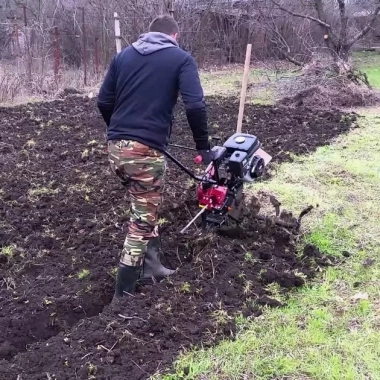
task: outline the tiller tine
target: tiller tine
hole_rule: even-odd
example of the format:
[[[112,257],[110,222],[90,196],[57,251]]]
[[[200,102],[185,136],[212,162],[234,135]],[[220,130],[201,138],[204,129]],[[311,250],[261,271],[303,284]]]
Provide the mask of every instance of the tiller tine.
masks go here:
[[[270,197],[270,203],[274,206],[275,210],[275,216],[270,216],[256,215],[257,219],[265,221],[268,225],[272,225],[272,226],[276,225],[282,227],[294,230],[299,230],[301,223],[301,219],[306,215],[312,211],[314,207],[313,206],[309,206],[303,210],[301,212],[298,218],[295,217],[291,211],[281,210],[281,203],[275,197],[271,195]],[[259,203],[256,197],[252,203]]]

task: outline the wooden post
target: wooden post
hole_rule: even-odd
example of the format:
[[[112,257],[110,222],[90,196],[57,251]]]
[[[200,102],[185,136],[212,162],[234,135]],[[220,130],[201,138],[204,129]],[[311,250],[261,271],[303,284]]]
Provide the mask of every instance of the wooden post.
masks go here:
[[[95,37],[95,64],[96,80],[100,79],[99,78],[99,63],[100,65],[99,58],[99,38],[97,37]]]
[[[31,47],[30,45],[32,41],[32,34],[30,30],[30,33],[27,27],[28,25],[27,17],[26,6],[24,3],[22,6],[23,7],[24,25],[24,47],[26,51],[27,57],[27,75],[28,83],[31,83],[32,77],[32,64]]]
[[[19,28],[16,20],[14,25],[15,29],[15,32],[14,30],[15,38],[15,43],[16,49],[15,47],[16,53],[16,57],[17,69],[20,70],[21,66],[21,54],[20,39],[20,35]]]
[[[115,33],[116,45],[116,49],[117,53],[120,53],[121,51],[121,36],[120,27],[120,23],[117,12],[114,13],[115,25]]]
[[[19,56],[21,56],[21,52],[20,37],[20,33],[19,28],[17,22],[15,24],[15,34],[16,38],[17,54]]]
[[[174,17],[174,5],[173,0],[169,0],[169,13],[171,17]]]
[[[245,63],[244,70],[242,85],[240,101],[239,113],[236,132],[241,134],[244,111],[248,81],[250,64],[251,54],[252,45],[248,44],[247,46]]]
[[[22,5],[23,9],[24,22],[24,26],[27,27],[27,20],[26,5],[24,4]]]
[[[85,20],[85,10],[83,6],[82,9],[82,21],[83,47],[83,56],[84,74],[84,84],[86,87],[87,83],[87,54],[86,39]]]
[[[60,77],[61,59],[60,49],[59,42],[59,33],[58,28],[56,25],[54,28],[54,69],[55,79],[56,85],[58,85]]]

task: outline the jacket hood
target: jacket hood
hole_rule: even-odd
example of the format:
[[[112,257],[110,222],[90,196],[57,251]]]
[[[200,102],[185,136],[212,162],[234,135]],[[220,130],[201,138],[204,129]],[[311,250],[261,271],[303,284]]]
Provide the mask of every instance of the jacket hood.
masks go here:
[[[175,39],[163,33],[155,32],[150,32],[148,33],[142,34],[136,42],[132,43],[132,45],[140,54],[144,55],[148,55],[155,52],[163,49],[177,47],[179,46]]]

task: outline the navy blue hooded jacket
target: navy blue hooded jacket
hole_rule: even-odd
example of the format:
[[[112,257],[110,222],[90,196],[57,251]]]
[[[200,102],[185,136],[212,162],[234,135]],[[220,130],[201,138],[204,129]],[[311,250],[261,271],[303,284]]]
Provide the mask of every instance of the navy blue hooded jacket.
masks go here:
[[[180,92],[185,105],[187,118],[198,150],[204,150],[209,149],[207,118],[204,96],[199,77],[197,66],[192,56],[180,48],[175,40],[163,33],[152,32],[143,35],[134,43],[115,56],[112,61],[101,88],[98,97],[98,107],[108,127],[107,140],[134,140],[158,150],[165,150],[170,138],[173,118],[173,111]]]

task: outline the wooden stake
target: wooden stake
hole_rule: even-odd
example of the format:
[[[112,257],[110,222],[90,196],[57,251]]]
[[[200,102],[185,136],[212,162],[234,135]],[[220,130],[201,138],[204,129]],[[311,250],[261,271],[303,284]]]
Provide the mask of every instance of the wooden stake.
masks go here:
[[[117,12],[114,13],[115,25],[115,31],[116,47],[117,53],[120,53],[121,51],[121,36],[120,27],[120,23]]]
[[[54,28],[54,72],[56,85],[58,85],[59,79],[61,62],[61,58],[59,42],[59,33],[58,28],[56,25]]]
[[[169,3],[169,13],[171,17],[174,17],[174,7],[173,0],[170,0]]]
[[[253,45],[249,44],[247,46],[245,64],[243,77],[241,93],[239,112],[237,127],[237,128],[236,132],[241,134],[244,111],[248,81],[249,71],[250,66],[251,52],[252,46]]]
[[[99,64],[100,66],[99,59],[99,38],[97,37],[95,37],[95,68],[96,78],[98,81],[99,77]]]
[[[24,22],[24,26],[26,27],[28,26],[27,21],[26,5],[24,4],[20,6],[24,7],[23,8]]]
[[[87,86],[87,49],[86,42],[85,15],[85,10],[83,6],[82,9],[82,40],[83,58],[84,78],[84,85]]]

